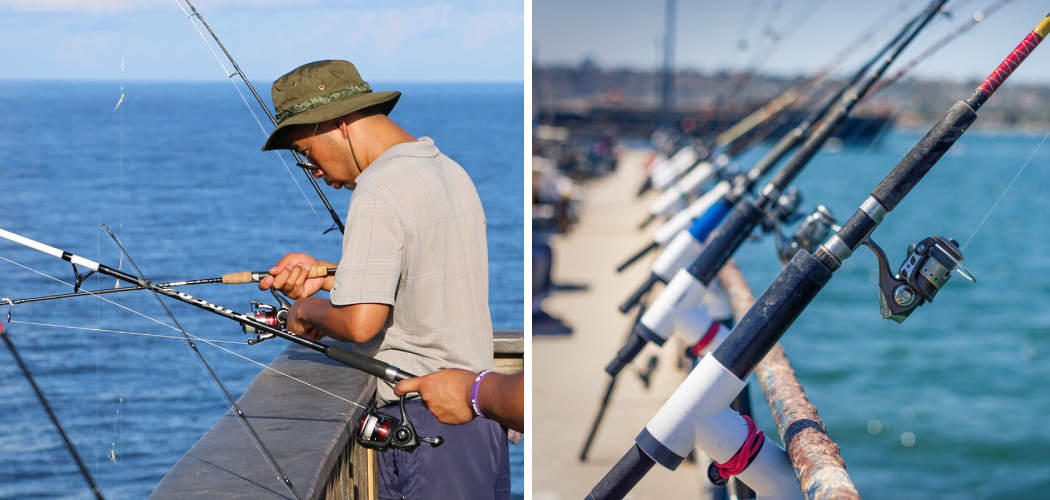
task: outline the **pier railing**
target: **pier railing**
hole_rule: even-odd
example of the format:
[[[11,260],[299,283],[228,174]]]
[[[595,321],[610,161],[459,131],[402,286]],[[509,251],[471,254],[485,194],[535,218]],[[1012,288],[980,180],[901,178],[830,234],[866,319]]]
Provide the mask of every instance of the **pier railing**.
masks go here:
[[[310,500],[369,500],[377,498],[375,452],[356,445],[352,428],[362,411],[359,405],[369,403],[375,388],[375,378],[356,370],[351,370],[311,350],[291,344],[252,383],[239,399],[238,403],[299,494]],[[249,436],[237,416],[227,412],[169,471],[150,496],[150,500],[172,500],[190,498],[211,498],[260,500],[289,498],[290,494]],[[494,370],[510,373],[522,370],[525,344],[522,330],[496,330],[494,334]],[[311,387],[290,377],[308,382]]]
[[[847,472],[838,446],[831,441],[815,407],[809,402],[788,361],[783,347],[777,344],[755,370],[778,430],[790,459],[806,500],[859,500],[859,495]],[[736,264],[731,259],[718,275],[728,295],[735,317],[741,318],[755,302],[755,297]]]

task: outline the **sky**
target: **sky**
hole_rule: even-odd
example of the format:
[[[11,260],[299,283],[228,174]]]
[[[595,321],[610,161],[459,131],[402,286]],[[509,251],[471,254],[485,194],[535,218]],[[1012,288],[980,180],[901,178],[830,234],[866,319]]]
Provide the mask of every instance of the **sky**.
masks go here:
[[[353,0],[191,0],[243,70],[252,80],[271,81],[305,62],[324,59],[347,59],[355,64],[366,81],[449,82],[522,82],[524,78],[524,0],[495,0],[368,2]],[[190,11],[184,0],[0,0],[0,79],[118,80],[123,63],[125,80],[222,80],[226,76],[180,7]]]
[[[789,76],[813,74],[871,25],[888,14],[898,14],[879,31],[876,40],[883,41],[892,37],[890,27],[900,27],[905,16],[912,17],[930,3],[926,0],[738,0],[732,1],[678,0],[677,7],[675,67],[710,72],[725,69],[743,71],[760,61],[761,72]],[[533,62],[543,65],[577,65],[588,58],[603,68],[628,68],[650,70],[662,64],[665,0],[533,0]],[[1013,0],[911,71],[915,76],[960,80],[986,78],[1050,10],[1050,3],[1034,0]],[[983,11],[997,0],[950,0],[951,19],[939,15],[897,60],[907,61],[979,11]],[[1011,78],[1010,82],[1050,83],[1050,50],[1041,47]],[[859,61],[868,51],[860,50],[843,66]],[[766,28],[779,35],[779,42],[773,42]],[[747,41],[746,50],[741,50],[740,40]]]

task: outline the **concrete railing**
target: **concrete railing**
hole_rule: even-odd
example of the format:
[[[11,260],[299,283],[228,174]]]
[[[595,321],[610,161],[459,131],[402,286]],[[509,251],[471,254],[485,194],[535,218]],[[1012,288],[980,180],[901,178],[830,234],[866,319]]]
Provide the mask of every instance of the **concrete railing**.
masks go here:
[[[263,370],[238,400],[239,405],[298,493],[305,499],[376,499],[375,452],[356,445],[352,428],[362,412],[360,405],[368,405],[375,389],[375,378],[330,360],[320,353],[292,344]],[[148,498],[152,500],[181,500],[187,498],[211,498],[260,500],[293,498],[249,435],[239,417],[228,411],[172,468]],[[522,330],[496,330],[494,334],[495,370],[507,372],[520,371],[523,364],[524,343]],[[289,377],[308,382],[311,387]]]

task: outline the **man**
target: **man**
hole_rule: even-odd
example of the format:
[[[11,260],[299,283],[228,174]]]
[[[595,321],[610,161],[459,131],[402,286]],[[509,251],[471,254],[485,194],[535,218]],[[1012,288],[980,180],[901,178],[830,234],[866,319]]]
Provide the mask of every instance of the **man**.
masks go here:
[[[437,149],[430,138],[415,139],[387,116],[400,98],[400,92],[373,92],[351,63],[344,61],[320,61],[304,65],[279,78],[271,88],[278,124],[262,149],[294,149],[304,156],[313,175],[333,187],[353,189],[338,268],[334,276],[308,279],[305,270],[314,265],[337,266],[305,254],[290,253],[277,262],[259,288],[274,287],[296,301],[289,309],[288,329],[314,339],[325,337],[360,344],[359,350],[415,374],[428,374],[444,368],[458,368],[477,372],[491,369],[493,353],[492,329],[488,306],[488,263],[484,213],[476,189],[463,169]],[[506,434],[495,421],[480,419],[458,427],[441,424],[416,399],[406,406],[420,436],[443,436],[446,442],[437,449],[424,445],[410,454],[396,449],[380,453],[380,498],[414,499],[509,498],[509,467]],[[391,386],[380,382],[376,397],[386,414],[400,416]],[[331,291],[329,298],[313,297],[320,290]]]

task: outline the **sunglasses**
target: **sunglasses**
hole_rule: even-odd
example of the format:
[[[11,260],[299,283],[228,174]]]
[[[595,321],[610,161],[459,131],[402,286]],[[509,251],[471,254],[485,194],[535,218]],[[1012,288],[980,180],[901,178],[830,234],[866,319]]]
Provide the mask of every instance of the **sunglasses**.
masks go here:
[[[301,155],[303,156],[303,161],[295,163],[297,166],[311,172],[322,169],[320,167],[309,160],[309,154],[311,150],[313,141],[316,139],[316,133],[320,124],[317,123],[313,132],[310,145]]]

